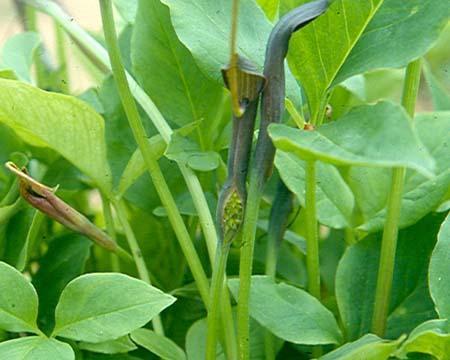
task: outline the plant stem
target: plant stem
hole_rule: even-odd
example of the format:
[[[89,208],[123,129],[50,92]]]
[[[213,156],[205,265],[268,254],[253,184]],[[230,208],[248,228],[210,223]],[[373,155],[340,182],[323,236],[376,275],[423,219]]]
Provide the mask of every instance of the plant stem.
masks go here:
[[[128,220],[127,215],[126,209],[123,201],[114,201],[113,203],[117,213],[119,220],[122,225],[127,240],[133,257],[137,268],[140,279],[147,283],[151,285],[150,275],[149,274],[138,243],[132,228]],[[159,334],[164,335],[164,331],[162,323],[158,314],[156,317],[152,319],[152,322],[155,332]]]
[[[75,41],[104,69],[111,70],[111,64],[106,51],[98,42],[83,29],[53,1],[43,0],[22,0],[27,4],[47,14],[56,20]],[[217,242],[217,234],[214,221],[208,206],[205,195],[197,176],[191,169],[182,163],[177,163],[180,169],[192,198],[200,220],[200,224],[205,237],[209,255],[212,263],[214,262]],[[125,72],[132,94],[138,103],[139,103],[167,144],[169,143],[173,131],[161,113],[150,98],[134,79],[131,75]]]
[[[210,294],[211,303],[208,311],[207,324],[207,328],[206,359],[209,360],[215,360],[216,358],[217,327],[219,320],[219,307],[221,300],[221,295],[224,288],[224,281],[226,270],[226,266],[230,245],[225,242],[223,245],[219,244],[217,249],[211,284]]]
[[[239,356],[240,360],[249,360],[249,299],[253,261],[254,243],[258,217],[259,213],[259,206],[262,195],[262,192],[258,185],[257,172],[252,170],[250,176],[248,195],[246,205],[242,233],[242,244],[240,260],[238,304],[237,305],[237,324],[238,334]]]
[[[390,299],[395,262],[399,222],[403,189],[406,170],[405,168],[393,168],[392,179],[388,203],[386,219],[382,240],[377,280],[374,309],[372,321],[372,332],[381,337],[384,336],[389,308]],[[416,101],[420,82],[421,66],[421,60],[419,59],[410,63],[406,70],[402,101],[402,104],[409,115],[413,118]]]
[[[101,193],[102,204],[104,217],[108,235],[109,235],[112,240],[117,243],[117,238],[115,229],[114,222],[111,210],[111,205],[109,200],[105,194]],[[115,272],[120,272],[120,263],[118,258],[116,254],[112,253],[110,255],[112,270]]]
[[[59,78],[61,82],[60,87],[62,92],[66,94],[70,94],[69,75],[68,70],[66,49],[65,42],[65,35],[61,26],[56,22],[58,21],[54,20],[54,24],[56,39],[56,46],[58,65]]]
[[[102,19],[106,42],[109,53],[114,76],[122,103],[136,141],[141,152],[148,170],[162,203],[166,210],[170,222],[173,228],[185,256],[198,288],[206,307],[208,307],[209,301],[209,290],[207,278],[195,248],[191,241],[189,233],[178,210],[177,206],[157,161],[149,144],[147,135],[143,125],[136,105],[130,91],[119,50],[117,42],[115,26],[113,16],[111,0],[100,0]]]
[[[320,272],[319,255],[318,232],[318,226],[316,214],[316,163],[313,159],[306,162],[306,197],[305,201],[306,221],[306,230],[307,234],[306,238],[307,248],[306,258],[307,262],[308,282],[308,289],[311,295],[320,300]]]

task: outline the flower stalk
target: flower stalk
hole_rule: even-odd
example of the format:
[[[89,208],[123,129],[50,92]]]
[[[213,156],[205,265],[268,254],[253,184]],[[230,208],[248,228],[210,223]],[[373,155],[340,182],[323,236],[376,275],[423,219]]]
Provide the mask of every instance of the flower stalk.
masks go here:
[[[264,186],[272,172],[275,149],[268,135],[268,126],[272,123],[280,123],[284,111],[285,95],[285,75],[284,62],[288,49],[289,41],[293,33],[323,13],[326,9],[328,4],[327,0],[319,0],[300,6],[282,17],[271,32],[266,50],[266,57],[264,67],[264,75],[267,80],[267,85],[262,93],[261,116],[260,128],[250,175],[248,196],[242,228],[243,237],[240,261],[240,283],[238,299],[238,325],[239,359],[244,360],[249,360],[249,300],[254,248],[254,243],[260,203]]]

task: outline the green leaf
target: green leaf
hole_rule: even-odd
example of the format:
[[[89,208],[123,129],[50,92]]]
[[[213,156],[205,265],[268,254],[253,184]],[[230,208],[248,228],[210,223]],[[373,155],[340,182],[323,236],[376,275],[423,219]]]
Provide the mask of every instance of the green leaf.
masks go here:
[[[256,0],[259,5],[264,11],[268,19],[272,21],[278,16],[280,0]]]
[[[38,311],[38,298],[35,290],[28,280],[17,270],[4,262],[0,262],[0,329],[15,332],[27,332],[40,333],[36,323]]]
[[[97,343],[81,342],[78,345],[80,349],[98,353],[109,354],[126,353],[137,349],[136,345],[130,340],[129,336],[124,336],[117,339]]]
[[[389,358],[391,354],[393,354],[403,340],[402,338],[394,341],[384,340],[373,334],[368,334],[353,342],[348,343],[329,353],[324,356],[320,357],[320,360],[384,360]]]
[[[113,2],[118,11],[124,20],[128,22],[129,23],[134,23],[137,11],[138,5],[138,0],[113,0]]]
[[[400,226],[404,227],[412,225],[438,206],[448,190],[450,183],[450,170],[448,166],[450,162],[450,153],[448,149],[448,135],[450,131],[450,112],[420,113],[414,120],[415,129],[420,141],[424,144],[426,149],[434,159],[436,165],[435,170],[436,176],[430,179],[414,171],[407,170],[405,180],[404,191],[402,199],[402,210],[400,216]],[[373,232],[383,229],[386,215],[387,196],[389,192],[391,180],[391,171],[384,169],[367,169],[352,167],[349,172],[349,184],[355,195],[356,201],[362,213],[364,223],[359,226],[360,230]]]
[[[313,159],[337,165],[343,165],[385,167],[404,166],[418,171],[427,176],[432,176],[434,168],[434,162],[418,139],[404,110],[398,105],[388,102],[381,102],[374,105],[361,106],[353,109],[338,121],[326,124],[313,131],[298,130],[281,124],[272,124],[269,128],[269,133],[276,147],[282,150],[292,152],[304,160]]]
[[[75,340],[91,342],[102,342],[115,339],[128,333],[144,325],[164,309],[174,302],[175,298],[162,292],[140,280],[135,279],[123,274],[109,273],[95,273],[81,276],[70,282],[63,291],[56,309],[56,322],[53,336],[61,336]]]
[[[441,227],[438,236],[438,241],[431,257],[429,273],[429,282],[431,295],[436,306],[436,309],[441,319],[450,319],[450,286],[449,288],[450,279],[450,216],[447,216]]]
[[[252,276],[252,280],[250,294],[250,315],[259,323],[278,337],[284,340],[298,344],[303,344],[310,345],[338,343],[342,340],[342,336],[333,314],[328,310],[315,298],[303,290],[294,287],[283,283],[277,284],[267,276]],[[237,299],[239,287],[239,279],[231,279],[227,282],[233,295]]]
[[[48,147],[56,151],[93,179],[99,187],[108,192],[111,187],[111,174],[106,157],[106,147],[104,137],[104,125],[103,120],[93,109],[83,102],[75,98],[59,94],[46,92],[20,82],[0,79],[0,121],[11,128],[25,141],[35,146]]]
[[[93,243],[83,236],[73,234],[53,238],[46,253],[40,260],[40,265],[39,269],[33,278],[33,283],[39,296],[39,323],[43,331],[50,332],[54,325],[54,311],[61,293],[66,285],[76,277],[82,274],[87,260],[90,254],[90,249]]]
[[[389,310],[386,337],[395,339],[404,333],[408,333],[420,323],[435,317],[434,307],[430,298],[426,282],[428,262],[442,217],[430,215],[415,225],[399,232],[395,263],[395,268]],[[347,340],[352,341],[369,332],[371,326],[373,307],[379,262],[379,258],[381,243],[381,234],[374,234],[367,237],[347,249],[339,263],[336,275],[336,296],[339,310],[347,336]]]
[[[147,329],[143,329],[134,330],[131,334],[131,339],[137,344],[143,347],[153,353],[159,357],[164,360],[186,360],[186,356],[183,350],[171,340],[164,336],[156,334],[154,331]]]
[[[429,65],[426,62],[423,67],[426,82],[428,86],[429,90],[431,94],[431,98],[433,103],[433,107],[435,111],[450,111],[450,94],[441,82],[435,76],[432,72]]]
[[[184,137],[175,132],[172,134],[170,142],[164,155],[169,159],[190,166],[193,170],[202,171],[211,171],[217,168],[221,162],[218,154],[212,151],[202,152],[199,147],[198,144],[186,137]]]
[[[222,76],[220,71],[229,61],[229,41],[231,21],[231,2],[227,0],[160,0],[169,7],[173,25],[180,40],[192,54],[202,72],[222,84]],[[255,65],[260,73],[262,72],[265,55],[266,45],[273,26],[266,17],[261,9],[254,0],[241,0],[239,6],[239,13],[243,15],[238,18],[238,33],[237,52]],[[289,70],[286,68],[286,87],[287,97],[297,105],[301,103],[300,90]]]
[[[325,96],[347,58],[366,27],[384,0],[357,1],[351,0],[338,0],[332,2],[328,10],[311,24],[294,35],[291,44],[288,58],[294,74],[304,88],[308,99],[311,115],[313,119],[317,118],[324,105]]]
[[[0,67],[12,69],[20,80],[31,82],[30,74],[31,66],[32,65],[34,56],[41,42],[39,34],[32,32],[24,32],[8,38],[2,50],[1,57]]]
[[[445,1],[437,0],[385,0],[351,52],[334,82],[334,85],[353,75],[362,73],[372,69],[391,67],[404,67],[412,60],[421,57],[432,47],[447,23],[450,15],[450,8]]]
[[[169,121],[181,126],[204,119],[205,126],[209,126],[217,115],[217,110],[223,95],[223,90],[220,85],[203,75],[189,51],[179,40],[173,28],[169,14],[169,9],[158,0],[150,0],[146,1],[140,1],[138,14],[132,40],[132,59],[134,71],[138,80],[146,92]],[[199,141],[203,141],[200,137],[205,133],[198,131]],[[193,16],[189,15],[189,21],[194,21]]]
[[[317,162],[317,188],[316,197],[317,215],[320,222],[333,228],[345,228],[351,226],[352,220],[352,213],[354,205],[354,198],[350,189],[343,179],[339,172],[334,166],[320,162]],[[300,159],[293,154],[283,151],[278,150],[275,159],[275,164],[283,181],[290,190],[296,195],[299,200],[301,205],[305,207],[305,172],[306,162]]]
[[[412,331],[407,340],[402,345],[398,352],[395,355],[401,359],[408,359],[407,354],[412,352],[416,353],[429,354],[433,356],[438,360],[447,360],[450,353],[450,337],[448,320],[430,320],[420,325]]]
[[[66,360],[75,360],[75,355],[70,345],[59,341],[55,339],[50,339],[34,336],[30,336],[7,341],[0,343],[0,358],[11,360],[47,360],[51,359]]]

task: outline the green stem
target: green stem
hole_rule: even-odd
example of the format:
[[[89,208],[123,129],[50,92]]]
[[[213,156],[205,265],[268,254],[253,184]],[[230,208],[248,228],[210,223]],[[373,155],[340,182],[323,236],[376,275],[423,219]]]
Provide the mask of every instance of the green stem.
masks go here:
[[[239,360],[249,360],[249,301],[254,248],[254,244],[258,217],[259,213],[259,206],[262,195],[262,191],[259,189],[257,175],[258,173],[252,169],[250,176],[248,195],[246,205],[242,230],[242,246],[241,250],[239,278],[240,278],[237,311],[237,324],[238,334]]]
[[[64,94],[70,94],[69,76],[67,62],[67,58],[65,42],[65,35],[61,26],[54,20],[54,24],[56,39],[56,47],[58,66],[59,78],[61,82],[60,86],[61,90]]]
[[[113,241],[117,243],[117,238],[112,214],[110,201],[105,194],[101,193],[101,196],[104,216],[107,232],[110,237]],[[112,270],[115,272],[120,272],[120,263],[118,258],[116,254],[112,253],[110,255]]]
[[[392,179],[387,208],[387,215],[383,233],[380,256],[377,280],[374,309],[372,321],[372,332],[381,337],[384,336],[387,321],[395,262],[395,258],[397,243],[398,231],[404,182],[406,170],[405,168],[393,168]],[[413,118],[416,101],[420,82],[421,66],[421,60],[419,59],[410,63],[406,69],[406,73],[402,100],[402,104],[409,115]]]
[[[128,220],[127,213],[125,206],[123,201],[114,201],[113,204],[116,210],[120,223],[121,223],[127,240],[134,260],[137,268],[140,279],[147,283],[151,285],[150,276],[144,260],[138,243],[132,228]],[[161,319],[158,314],[152,321],[155,332],[159,334],[164,335],[164,331]]]
[[[211,283],[210,296],[211,302],[208,313],[207,322],[207,328],[206,359],[209,360],[216,360],[217,327],[220,316],[219,310],[220,310],[219,306],[221,301],[222,293],[224,289],[224,281],[226,270],[226,266],[230,245],[225,243],[224,245],[218,245]]]
[[[311,160],[306,162],[306,197],[305,201],[306,221],[306,230],[307,234],[306,238],[307,246],[307,253],[306,258],[307,262],[308,282],[308,289],[311,295],[320,300],[320,274],[319,255],[318,232],[318,226],[316,214],[316,164],[314,160]]]
[[[195,248],[191,241],[188,231],[179,212],[174,199],[171,193],[160,167],[149,144],[147,135],[129,87],[118,46],[112,8],[111,0],[100,0],[100,4],[105,38],[110,57],[113,73],[121,100],[131,128],[148,170],[162,203],[167,212],[169,220],[173,228],[182,249],[206,307],[208,307],[209,301],[209,290],[207,278]]]
[[[111,70],[111,64],[106,51],[98,42],[83,29],[53,1],[43,0],[22,0],[27,4],[47,14],[56,20],[75,41],[101,66],[106,69]],[[208,206],[204,192],[198,179],[194,172],[184,164],[178,163],[182,174],[192,197],[194,205],[197,211],[205,238],[211,262],[214,263],[217,241],[217,234],[214,221]],[[161,113],[146,93],[133,78],[131,75],[125,72],[132,93],[137,102],[139,103],[167,144],[169,143],[173,131]]]

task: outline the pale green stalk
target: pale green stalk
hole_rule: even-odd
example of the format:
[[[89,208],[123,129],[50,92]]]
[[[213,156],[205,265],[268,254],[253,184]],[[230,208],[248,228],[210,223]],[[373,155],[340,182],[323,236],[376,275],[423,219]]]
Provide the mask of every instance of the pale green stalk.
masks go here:
[[[108,234],[113,241],[117,243],[117,238],[114,223],[114,221],[111,209],[111,204],[108,198],[105,194],[101,193],[102,204],[105,223]],[[116,254],[112,253],[110,255],[112,270],[115,272],[120,272],[120,263],[118,258]]]
[[[86,51],[88,51],[90,56],[106,69],[111,70],[111,64],[106,50],[90,35],[83,29],[67,14],[56,3],[46,0],[22,0],[27,4],[47,14],[56,20],[67,33]],[[177,163],[180,169],[193,200],[194,205],[197,211],[205,238],[211,263],[214,263],[217,241],[217,235],[215,225],[206,200],[205,194],[195,173],[188,167],[181,163]],[[129,73],[125,72],[128,83],[133,96],[147,114],[162,137],[168,145],[173,131],[168,124],[161,113],[150,98]]]
[[[318,231],[318,227],[316,211],[316,163],[313,159],[306,162],[306,196],[305,200],[306,222],[306,241],[307,249],[306,256],[308,279],[308,289],[310,294],[320,300],[320,275],[319,254]]]
[[[166,210],[170,222],[176,235],[206,307],[208,307],[209,301],[209,290],[208,281],[197,253],[181,216],[162,172],[148,141],[148,136],[142,122],[135,102],[130,91],[119,50],[117,40],[115,26],[113,16],[112,4],[110,0],[100,0],[103,27],[107,46],[110,56],[113,73],[121,100],[136,142],[141,152],[151,178],[162,203]]]
[[[144,260],[138,243],[132,228],[128,220],[126,209],[123,201],[114,201],[113,203],[117,213],[117,215],[122,226],[134,260],[138,271],[139,278],[145,282],[151,285],[150,276]],[[152,324],[155,332],[159,334],[164,335],[164,330],[161,319],[159,314],[152,319]]]
[[[383,233],[380,256],[380,261],[378,271],[374,310],[372,321],[372,332],[383,338],[385,332],[389,307],[395,261],[400,213],[404,182],[406,169],[402,167],[393,169],[391,186],[388,201],[386,220]],[[420,82],[421,68],[421,60],[419,59],[410,63],[406,70],[402,101],[402,104],[407,112],[412,118],[414,117],[415,107]]]

